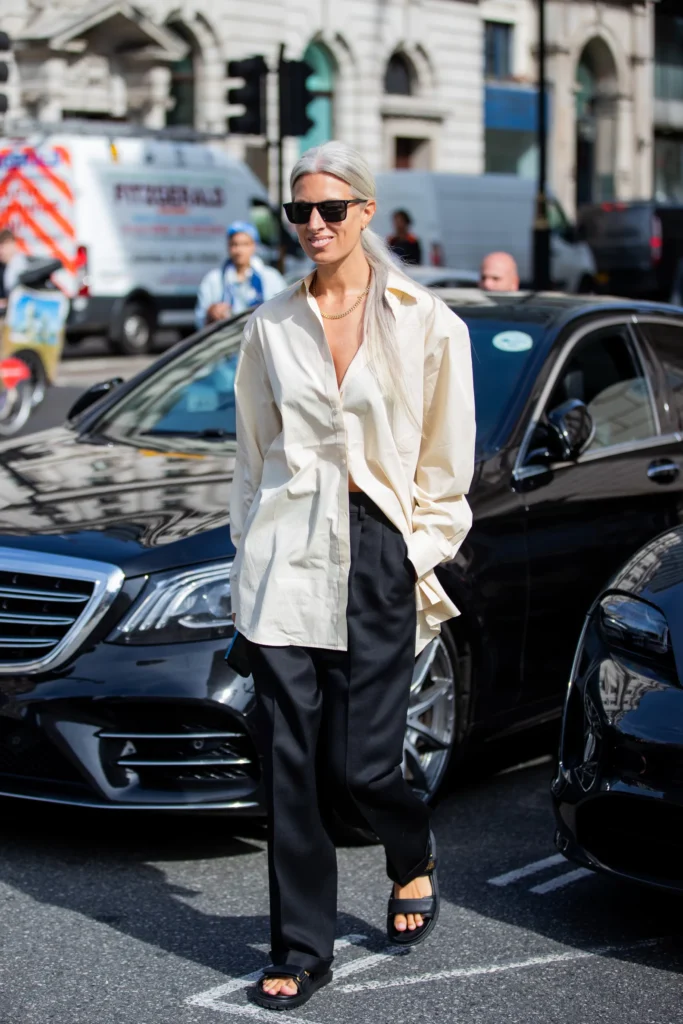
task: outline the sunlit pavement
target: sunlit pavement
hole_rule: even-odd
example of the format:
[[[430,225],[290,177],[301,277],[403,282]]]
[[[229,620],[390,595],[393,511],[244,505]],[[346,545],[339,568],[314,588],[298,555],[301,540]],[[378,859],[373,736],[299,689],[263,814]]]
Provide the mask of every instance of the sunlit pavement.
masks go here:
[[[553,825],[548,798],[549,762],[463,785],[439,804],[434,819],[439,841],[443,912],[435,936],[412,953],[396,953],[383,936],[387,891],[382,851],[372,846],[341,849],[336,980],[301,1010],[286,1018],[330,1024],[380,1024],[398,1021],[456,1021],[465,1024],[594,1024],[666,1024],[682,1020],[679,972],[683,963],[680,900],[580,871],[559,859],[552,845]],[[274,1018],[247,1001],[249,980],[267,960],[268,938],[265,834],[259,822],[108,814],[83,814],[8,803],[2,807],[0,899],[4,900],[1,1019],[8,1024],[187,1024]]]

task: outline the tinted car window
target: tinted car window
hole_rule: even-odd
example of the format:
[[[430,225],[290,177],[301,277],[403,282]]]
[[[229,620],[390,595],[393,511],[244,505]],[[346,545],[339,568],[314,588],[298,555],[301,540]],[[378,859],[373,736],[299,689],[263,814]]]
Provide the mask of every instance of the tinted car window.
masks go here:
[[[632,348],[626,327],[606,327],[587,335],[573,350],[552,393],[548,408],[552,409],[570,399],[578,399],[586,404],[595,424],[595,436],[589,451],[649,438],[656,434],[657,430],[648,387],[644,372]]]
[[[664,370],[669,391],[673,397],[677,414],[679,427],[683,426],[683,325],[640,322],[640,329],[656,353]]]
[[[107,412],[93,429],[118,439],[144,444],[145,438],[178,436],[195,439],[202,446],[211,446],[211,437],[235,436],[235,409],[234,380],[244,320],[240,320],[217,331],[163,366]]]

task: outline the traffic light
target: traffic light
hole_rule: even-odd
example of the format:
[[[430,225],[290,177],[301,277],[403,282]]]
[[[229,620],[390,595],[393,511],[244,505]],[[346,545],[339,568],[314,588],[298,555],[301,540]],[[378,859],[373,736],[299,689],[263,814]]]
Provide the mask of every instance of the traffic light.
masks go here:
[[[244,113],[228,118],[229,132],[238,134],[261,135],[265,133],[265,106],[267,65],[262,55],[228,62],[227,67],[228,76],[232,78],[244,78],[244,86],[228,90],[228,103],[244,106]]]
[[[307,115],[307,107],[315,97],[307,85],[307,81],[314,72],[314,68],[305,61],[289,61],[281,60],[279,67],[279,101],[280,137],[305,135],[316,123]]]
[[[7,33],[0,31],[0,52],[6,52],[11,50],[11,42]],[[9,75],[9,65],[5,62],[0,60],[0,83],[4,84],[8,81]],[[0,114],[4,114],[8,108],[8,97],[4,92],[0,92]]]

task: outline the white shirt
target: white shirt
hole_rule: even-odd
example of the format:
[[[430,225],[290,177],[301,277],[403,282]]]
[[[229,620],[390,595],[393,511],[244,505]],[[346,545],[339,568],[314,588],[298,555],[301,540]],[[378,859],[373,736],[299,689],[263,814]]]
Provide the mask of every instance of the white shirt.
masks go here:
[[[441,622],[459,614],[433,572],[435,565],[453,558],[471,526],[471,512],[465,496],[473,475],[475,428],[470,344],[467,326],[439,299],[398,274],[390,273],[386,295],[396,318],[396,336],[408,397],[416,422],[400,404],[384,397],[367,361],[365,344],[361,344],[339,387],[319,308],[308,288],[312,276],[259,307],[246,323],[235,382],[237,413],[237,457],[230,504],[231,536],[237,550],[231,574],[232,599],[237,629],[250,640],[267,645],[290,645],[347,649],[346,617],[350,560],[348,475],[402,532],[418,578],[416,585],[417,619],[416,654],[439,632]]]

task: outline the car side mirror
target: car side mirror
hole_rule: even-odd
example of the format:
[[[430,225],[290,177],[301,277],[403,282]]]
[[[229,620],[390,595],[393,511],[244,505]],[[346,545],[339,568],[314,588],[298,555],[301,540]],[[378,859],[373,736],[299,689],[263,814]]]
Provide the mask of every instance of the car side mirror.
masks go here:
[[[85,391],[77,398],[67,414],[67,420],[71,421],[109,392],[118,387],[125,381],[122,377],[115,377],[108,380],[94,384]]]
[[[577,399],[570,399],[548,413],[547,418],[549,429],[549,445],[553,456],[564,461],[570,461],[576,459],[592,440],[595,432],[595,427],[589,411],[585,404]]]

